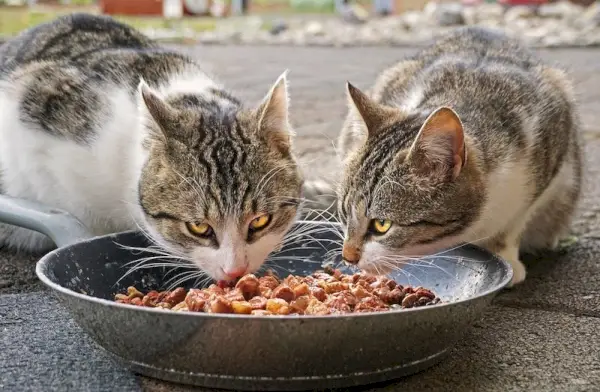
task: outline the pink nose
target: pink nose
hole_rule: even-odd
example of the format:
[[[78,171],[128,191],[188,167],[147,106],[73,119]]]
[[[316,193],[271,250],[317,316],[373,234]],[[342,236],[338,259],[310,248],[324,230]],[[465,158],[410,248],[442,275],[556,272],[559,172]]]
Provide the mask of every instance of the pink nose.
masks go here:
[[[243,266],[245,267],[239,267],[228,270],[223,270],[224,272],[229,278],[234,279],[242,276],[246,273],[247,267],[248,266]]]

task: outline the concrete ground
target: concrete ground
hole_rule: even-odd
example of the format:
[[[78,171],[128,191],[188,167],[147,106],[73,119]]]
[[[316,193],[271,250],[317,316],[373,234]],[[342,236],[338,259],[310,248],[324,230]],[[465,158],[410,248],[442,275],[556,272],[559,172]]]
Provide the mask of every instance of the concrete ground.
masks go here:
[[[496,391],[600,391],[600,50],[571,49],[541,52],[544,59],[566,66],[575,79],[581,106],[587,165],[587,182],[580,212],[572,228],[579,241],[561,252],[530,262],[528,280],[516,289],[502,293],[485,315],[471,330],[449,359],[434,368],[408,378],[382,385],[364,387],[359,390]],[[44,299],[44,292],[34,273],[35,257],[0,252],[0,391],[72,390],[77,391],[187,391],[200,390],[135,376],[121,369],[106,357],[53,300]],[[386,48],[354,48],[350,49],[262,47],[203,47],[185,49],[202,58],[225,83],[239,92],[242,97],[258,100],[284,69],[290,68],[292,121],[297,127],[297,147],[309,176],[334,177],[338,168],[333,145],[345,111],[344,83],[348,79],[361,88],[369,87],[377,72],[413,50]]]

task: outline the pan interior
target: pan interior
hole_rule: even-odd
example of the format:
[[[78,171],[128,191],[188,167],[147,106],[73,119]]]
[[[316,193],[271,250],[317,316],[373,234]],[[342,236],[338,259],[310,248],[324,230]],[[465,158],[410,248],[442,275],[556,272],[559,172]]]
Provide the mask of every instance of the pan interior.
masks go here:
[[[145,237],[139,233],[127,232],[109,236],[100,237],[57,250],[48,256],[43,272],[53,282],[72,291],[112,301],[116,293],[124,292],[128,286],[134,286],[142,291],[164,290],[174,285],[188,288],[205,286],[213,282],[194,275],[198,270],[194,268],[175,268],[167,266],[156,266],[148,268],[138,268],[128,274],[131,267],[144,259],[149,258],[143,265],[170,263],[151,253],[130,248],[145,248],[150,245]],[[422,286],[431,289],[445,301],[451,302],[469,298],[497,287],[505,280],[509,272],[505,263],[480,248],[468,244],[425,259],[412,261],[388,275],[402,285]],[[339,238],[339,226],[323,223],[309,223],[315,227],[322,226],[322,230],[315,230],[311,235],[312,239],[294,243],[273,254],[277,261],[268,262],[258,275],[264,274],[267,268],[274,270],[281,278],[289,274],[306,275],[323,268],[325,262],[341,266]],[[342,266],[343,272],[353,272]]]

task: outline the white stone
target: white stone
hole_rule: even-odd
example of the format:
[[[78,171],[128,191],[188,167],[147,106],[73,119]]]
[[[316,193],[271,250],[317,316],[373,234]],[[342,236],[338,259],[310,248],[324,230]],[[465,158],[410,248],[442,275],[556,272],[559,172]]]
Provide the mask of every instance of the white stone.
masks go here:
[[[308,34],[314,36],[319,35],[323,35],[325,32],[322,24],[318,22],[314,21],[308,23],[304,31]]]
[[[463,18],[466,24],[469,25],[475,25],[477,22],[477,7],[473,6],[467,6],[463,8]]]
[[[600,26],[600,6],[598,2],[595,2],[585,9],[577,19],[575,24],[581,27],[586,27],[591,26],[596,27]]]
[[[483,3],[475,7],[476,17],[476,22],[479,22],[483,20],[495,20],[499,21],[503,19],[504,9],[501,4],[493,3]]]
[[[400,16],[406,28],[410,30],[417,30],[420,26],[424,24],[424,19],[423,15],[419,12],[415,11],[409,11]]]
[[[463,13],[463,8],[462,4],[458,3],[440,3],[435,11],[435,14],[434,14],[437,24],[441,26],[452,26],[461,25],[465,24]]]
[[[504,23],[509,24],[514,23],[523,19],[535,17],[535,13],[532,7],[524,6],[515,6],[510,8],[505,12],[504,17]]]
[[[563,19],[576,17],[582,14],[584,10],[584,8],[576,4],[572,3],[568,1],[558,1],[560,2],[542,4],[538,10],[538,15],[542,17],[549,18]]]

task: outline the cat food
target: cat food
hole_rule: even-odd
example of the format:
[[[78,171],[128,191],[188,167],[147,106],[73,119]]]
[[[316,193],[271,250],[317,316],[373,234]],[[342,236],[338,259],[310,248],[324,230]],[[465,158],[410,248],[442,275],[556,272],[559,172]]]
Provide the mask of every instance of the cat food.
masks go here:
[[[420,287],[403,286],[384,276],[356,273],[352,275],[342,274],[339,270],[327,268],[305,277],[290,275],[281,281],[272,272],[260,278],[250,273],[231,283],[222,281],[207,288],[186,290],[180,287],[172,291],[151,291],[145,294],[130,286],[125,294],[116,294],[115,301],[121,303],[149,307],[156,307],[178,311],[186,311],[212,313],[250,314],[259,316],[272,315],[319,315],[373,312],[432,305],[442,302],[431,290]]]

